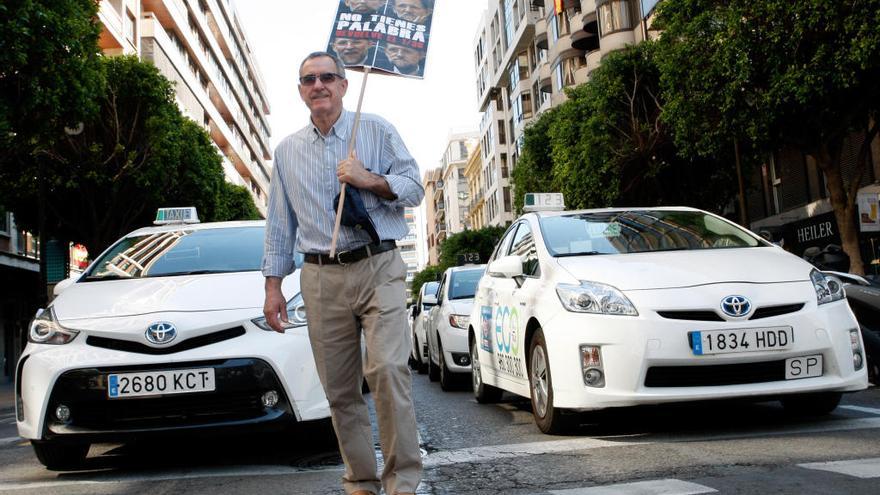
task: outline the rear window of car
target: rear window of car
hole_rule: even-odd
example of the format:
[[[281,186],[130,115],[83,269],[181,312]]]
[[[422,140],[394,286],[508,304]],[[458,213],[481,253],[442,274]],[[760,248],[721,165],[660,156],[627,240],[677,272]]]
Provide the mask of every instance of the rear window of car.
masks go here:
[[[449,293],[449,300],[458,299],[473,298],[476,290],[477,285],[484,272],[484,269],[474,269],[472,270],[467,270],[452,272]]]
[[[122,239],[93,264],[93,268],[86,274],[86,280],[96,280],[155,277],[199,274],[255,271],[260,270],[263,252],[264,226],[199,229],[183,229],[129,237]]]
[[[682,250],[697,250],[754,247],[768,245],[745,230],[705,212],[684,210],[636,210],[628,211],[594,212],[540,218],[540,224],[547,250],[554,256],[566,256],[637,253]]]

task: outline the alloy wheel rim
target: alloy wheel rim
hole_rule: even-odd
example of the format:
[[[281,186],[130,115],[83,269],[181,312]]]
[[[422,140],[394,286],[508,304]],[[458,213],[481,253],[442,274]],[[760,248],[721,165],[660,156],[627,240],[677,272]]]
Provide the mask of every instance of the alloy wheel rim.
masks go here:
[[[548,407],[548,391],[546,357],[542,346],[536,346],[532,356],[532,394],[534,398],[536,412],[540,418],[546,415]]]
[[[477,393],[482,384],[480,373],[480,364],[478,358],[478,353],[475,341],[471,346],[471,355],[472,377],[472,384],[474,392]]]

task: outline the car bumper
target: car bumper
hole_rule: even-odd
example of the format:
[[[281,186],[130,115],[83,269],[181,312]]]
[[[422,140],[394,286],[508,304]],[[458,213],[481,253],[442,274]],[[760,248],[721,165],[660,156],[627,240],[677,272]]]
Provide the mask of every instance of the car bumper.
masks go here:
[[[449,370],[454,373],[470,373],[471,370],[467,329],[462,329],[455,327],[444,325],[439,332],[444,354],[444,360]]]
[[[17,423],[19,434],[28,439],[87,438],[91,441],[136,437],[145,433],[176,432],[214,428],[260,427],[329,417],[329,408],[318,378],[305,327],[289,330],[284,334],[262,331],[248,322],[243,324],[244,332],[232,339],[163,355],[153,355],[110,348],[103,342],[96,342],[81,334],[71,343],[59,346],[29,344],[19,362],[16,381]],[[116,399],[108,399],[107,375],[119,372],[164,371],[213,367],[217,385],[214,391]],[[279,395],[279,404],[270,408],[263,407],[260,399],[263,393],[274,389]],[[57,422],[54,413],[56,407],[63,403],[71,409],[71,417],[68,423]]]
[[[791,315],[737,323],[669,320],[654,316],[625,317],[589,315],[561,312],[543,326],[553,381],[554,402],[557,407],[584,410],[696,400],[773,397],[789,394],[830,391],[843,392],[862,390],[867,386],[866,366],[854,370],[850,330],[859,328],[845,300],[817,307],[815,303]],[[793,326],[795,341],[789,349],[780,350],[694,356],[688,335],[692,331],[766,327]],[[580,356],[580,345],[599,346],[604,376],[604,386],[594,387],[585,385]],[[819,377],[785,380],[785,359],[814,355],[822,355],[823,371]]]

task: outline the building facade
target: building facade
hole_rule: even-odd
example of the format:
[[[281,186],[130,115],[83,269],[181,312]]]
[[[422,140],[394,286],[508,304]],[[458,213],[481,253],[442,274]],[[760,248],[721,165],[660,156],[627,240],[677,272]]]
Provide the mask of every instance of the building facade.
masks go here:
[[[447,235],[461,232],[472,227],[470,223],[470,211],[471,197],[465,172],[469,157],[478,144],[478,134],[473,132],[450,134],[441,164],[441,176],[443,184],[443,203],[445,207],[442,214],[438,215],[438,221],[445,221]]]
[[[483,113],[480,126],[482,173],[480,201],[474,201],[471,208],[480,207],[486,225],[505,225],[513,220],[513,194],[525,193],[512,191],[510,175],[521,152],[525,127],[542,113],[566,100],[565,89],[587,82],[591,73],[608,53],[645,40],[649,33],[647,22],[642,20],[654,9],[657,0],[562,0],[560,12],[556,11],[555,2],[542,0],[489,0],[474,42],[474,59],[479,110]]]
[[[99,13],[101,26],[100,47],[106,55],[133,54],[155,65],[163,75],[174,83],[177,104],[185,115],[202,126],[210,135],[222,158],[224,172],[228,181],[248,188],[259,211],[265,216],[271,166],[270,129],[267,117],[270,111],[261,74],[230,0],[102,0]]]
[[[406,296],[408,301],[411,301],[411,286],[414,275],[418,272],[419,268],[418,241],[418,216],[418,208],[408,207],[403,210],[408,229],[408,234],[397,242],[403,260],[406,265]]]
[[[438,167],[426,172],[423,177],[423,184],[425,191],[425,195],[423,203],[425,208],[425,243],[427,254],[427,265],[439,265],[439,245],[446,236],[446,225],[439,217],[445,217],[445,206],[443,196],[443,182],[441,177],[442,169]]]
[[[481,155],[482,147],[479,142],[470,154],[464,173],[468,186],[470,197],[470,202],[468,220],[471,228],[476,230],[487,226],[485,218],[484,208],[485,202],[483,182],[483,163]]]

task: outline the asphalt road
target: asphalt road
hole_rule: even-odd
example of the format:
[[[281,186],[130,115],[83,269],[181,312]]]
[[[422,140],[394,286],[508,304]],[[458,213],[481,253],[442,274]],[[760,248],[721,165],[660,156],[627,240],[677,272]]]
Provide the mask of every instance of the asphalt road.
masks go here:
[[[818,418],[791,417],[777,404],[718,403],[636,408],[584,416],[580,429],[568,436],[543,436],[533,424],[528,402],[511,398],[497,405],[478,405],[464,387],[459,392],[445,393],[423,375],[415,375],[414,390],[426,471],[419,494],[550,494],[554,495],[748,493],[813,494],[876,494],[880,481],[880,388],[846,396],[841,407],[830,416]],[[41,494],[178,493],[215,495],[249,493],[340,494],[341,462],[337,451],[317,429],[297,428],[286,434],[216,438],[133,445],[94,445],[85,470],[59,473],[45,470],[36,460],[28,444],[17,439],[10,411],[0,413],[0,493]]]

